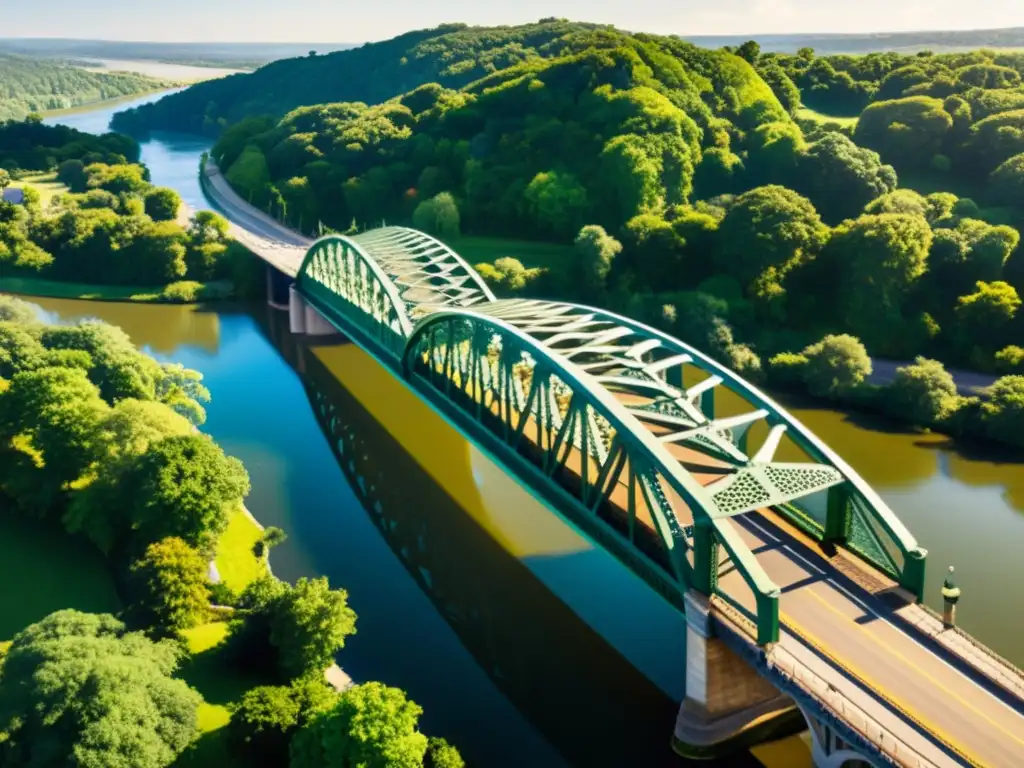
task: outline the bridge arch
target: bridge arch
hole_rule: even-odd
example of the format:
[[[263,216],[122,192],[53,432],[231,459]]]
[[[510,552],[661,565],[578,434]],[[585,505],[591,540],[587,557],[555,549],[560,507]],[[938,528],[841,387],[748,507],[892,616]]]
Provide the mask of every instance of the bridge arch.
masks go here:
[[[569,319],[559,310],[583,310],[575,306],[511,300],[468,308],[444,308],[425,317],[416,326],[403,355],[402,374],[447,411],[457,408],[461,426],[494,448],[516,455],[532,485],[545,496],[559,493],[593,523],[602,522],[604,543],[635,567],[666,597],[680,604],[684,590],[695,587],[709,595],[715,588],[718,566],[717,547],[721,545],[754,594],[759,641],[768,643],[778,639],[778,587],[770,580],[725,516],[712,514],[722,506],[615,395],[608,383],[588,372],[586,365],[573,360],[584,349],[590,359],[611,350],[611,341],[624,335],[620,328],[591,331],[564,330],[608,322],[588,314]],[[589,335],[591,343],[569,350],[558,348],[560,343],[579,339]],[[656,348],[647,340],[632,347],[640,364],[644,352]],[[703,391],[676,394],[690,402]]]
[[[333,324],[365,334],[366,338],[399,356],[413,328],[410,307],[401,295],[392,277],[386,273],[376,259],[351,238],[340,235],[328,235],[317,240],[309,248],[298,272],[296,284],[305,299],[310,302]]]

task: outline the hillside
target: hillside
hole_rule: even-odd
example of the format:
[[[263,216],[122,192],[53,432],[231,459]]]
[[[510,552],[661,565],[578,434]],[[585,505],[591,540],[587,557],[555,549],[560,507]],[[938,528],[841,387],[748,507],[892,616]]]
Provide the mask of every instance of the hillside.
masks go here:
[[[69,108],[170,87],[175,83],[129,73],[102,73],[84,70],[64,62],[11,55],[0,55],[0,83],[4,84],[0,97],[0,120],[13,119],[20,120],[29,114]]]
[[[733,162],[746,140],[744,132],[772,122],[789,123],[789,117],[772,92],[745,61],[728,53],[705,51],[671,38],[633,36],[610,29],[575,30],[556,42],[564,54],[554,58],[533,57],[455,90],[430,83],[376,106],[347,102],[295,109],[275,125],[271,119],[250,118],[225,131],[213,154],[237,190],[258,204],[286,204],[291,221],[340,227],[386,218],[408,218],[419,201],[447,189],[466,201],[461,212],[468,231],[569,239],[586,223],[597,222],[616,228],[639,213],[684,203],[697,186],[712,185],[719,166]]]
[[[556,56],[579,47],[580,40],[603,28],[593,25],[556,20],[514,27],[470,27],[454,24],[410,32],[393,39],[333,53],[276,61],[250,74],[237,75],[197,86],[154,103],[116,115],[114,126],[119,130],[139,135],[151,130],[173,130],[218,135],[225,125],[251,115],[268,114],[279,117],[299,106],[337,102],[378,103],[432,81],[449,88],[459,88],[493,72],[530,59]]]

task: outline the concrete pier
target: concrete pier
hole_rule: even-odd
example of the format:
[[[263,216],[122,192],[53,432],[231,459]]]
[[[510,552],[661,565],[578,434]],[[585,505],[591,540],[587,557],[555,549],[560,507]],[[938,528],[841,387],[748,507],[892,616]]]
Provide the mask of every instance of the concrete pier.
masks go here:
[[[793,713],[796,705],[715,635],[706,598],[692,590],[684,596],[687,625],[685,698],[681,704],[675,727],[673,745],[678,753],[693,756],[709,756],[730,751],[745,742],[744,736],[756,729],[769,725],[778,718]]]

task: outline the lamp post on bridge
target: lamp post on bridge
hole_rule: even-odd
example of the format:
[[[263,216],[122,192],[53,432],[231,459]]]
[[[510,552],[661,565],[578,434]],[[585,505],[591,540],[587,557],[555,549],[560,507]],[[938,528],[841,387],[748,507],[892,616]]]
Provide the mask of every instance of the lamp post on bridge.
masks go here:
[[[943,584],[942,591],[944,602],[943,623],[945,628],[949,629],[955,626],[956,606],[961,594],[961,589],[954,584],[953,577],[954,567],[950,565],[948,574]]]

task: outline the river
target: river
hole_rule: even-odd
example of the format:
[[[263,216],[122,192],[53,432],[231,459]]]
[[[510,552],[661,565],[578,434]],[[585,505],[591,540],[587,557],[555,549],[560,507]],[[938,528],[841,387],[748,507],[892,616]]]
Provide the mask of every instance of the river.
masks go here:
[[[346,344],[311,346],[288,335],[286,318],[262,305],[154,306],[39,299],[37,303],[56,320],[97,317],[119,325],[152,354],[201,370],[213,397],[205,429],[247,466],[254,486],[247,505],[264,524],[284,527],[290,539],[273,553],[275,572],[285,579],[326,574],[334,586],[344,586],[359,617],[358,629],[338,658],[356,680],[378,679],[404,688],[424,707],[423,730],[446,736],[478,765],[671,765],[666,748],[682,683],[684,625],[680,617],[614,560],[529,494],[358,349]],[[790,402],[791,412],[851,463],[881,494],[929,551],[928,603],[937,608],[946,564],[954,564],[962,591],[960,625],[1010,660],[1024,666],[1019,617],[1024,613],[1024,558],[1024,468],[1017,461],[955,449],[942,436],[911,433],[832,409]],[[202,139],[164,134],[142,144],[142,157],[157,184],[172,186],[195,207],[205,206],[197,179],[198,156],[210,144]],[[110,109],[53,118],[93,132],[105,128]]]

